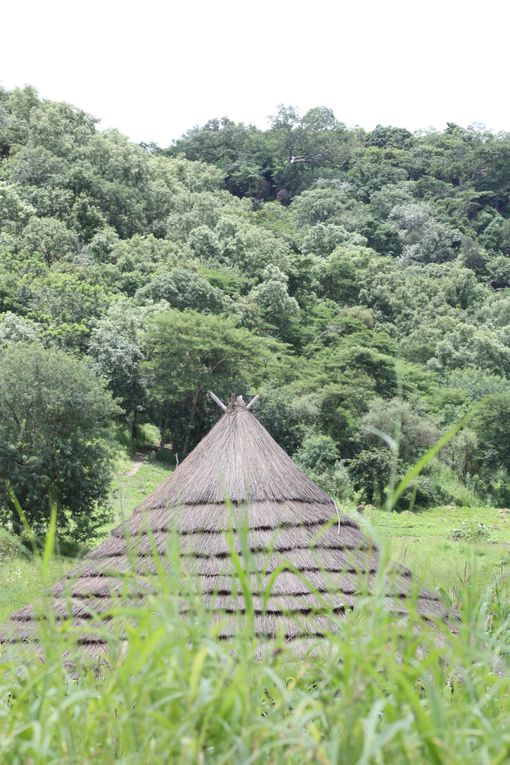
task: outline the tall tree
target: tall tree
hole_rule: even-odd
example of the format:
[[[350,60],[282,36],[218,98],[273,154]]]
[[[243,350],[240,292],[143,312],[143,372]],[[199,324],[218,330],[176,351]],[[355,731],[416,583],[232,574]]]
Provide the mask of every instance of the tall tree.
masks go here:
[[[163,438],[172,438],[175,451],[184,456],[201,436],[208,420],[204,398],[208,388],[226,399],[232,394],[246,394],[256,390],[257,385],[274,375],[278,368],[278,357],[284,353],[286,347],[269,338],[260,338],[244,328],[238,328],[231,319],[214,315],[205,315],[192,311],[171,310],[157,316],[149,332],[149,354],[148,371],[152,385],[149,395],[154,416],[160,428]]]

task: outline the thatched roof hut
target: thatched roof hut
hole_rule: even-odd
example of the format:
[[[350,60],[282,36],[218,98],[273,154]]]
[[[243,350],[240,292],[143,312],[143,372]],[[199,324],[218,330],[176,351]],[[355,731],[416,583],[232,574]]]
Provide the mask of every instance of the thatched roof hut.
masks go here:
[[[52,597],[53,611],[57,619],[72,618],[77,626],[87,626],[96,614],[108,612],[118,595],[127,591],[130,597],[139,598],[150,589],[150,576],[157,573],[154,549],[171,572],[173,563],[166,553],[175,531],[179,536],[181,573],[202,592],[222,638],[235,633],[238,615],[246,608],[234,570],[229,545],[233,545],[250,571],[255,630],[260,639],[282,635],[289,640],[323,635],[335,628],[335,622],[356,606],[357,600],[372,589],[379,564],[378,551],[350,516],[340,515],[334,501],[303,473],[249,410],[242,398],[232,401],[219,421],[181,464],[99,547],[88,554],[56,587]],[[0,642],[9,643],[37,640],[41,611],[31,606],[18,610],[0,632]],[[410,572],[400,566],[387,581],[385,603],[390,611],[403,615],[412,590]],[[426,618],[443,617],[445,612],[434,594],[420,591],[416,608]],[[85,652],[92,656],[100,654],[107,648],[103,638],[92,630],[79,638]],[[281,571],[275,578],[268,598],[266,590],[271,574],[281,566]],[[244,561],[243,538],[249,543],[249,561]]]

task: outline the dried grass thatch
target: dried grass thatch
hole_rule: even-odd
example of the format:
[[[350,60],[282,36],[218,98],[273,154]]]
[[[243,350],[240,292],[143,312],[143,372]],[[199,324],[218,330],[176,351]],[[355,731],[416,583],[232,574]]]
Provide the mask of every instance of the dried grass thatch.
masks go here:
[[[177,609],[184,614],[192,608],[192,593],[199,593],[220,638],[234,635],[239,618],[247,609],[240,580],[233,567],[231,551],[235,550],[246,569],[252,595],[250,605],[255,633],[262,638],[282,635],[291,640],[319,636],[338,628],[339,621],[356,606],[357,601],[380,585],[378,551],[352,518],[339,514],[334,501],[310,480],[281,449],[240,399],[232,403],[213,429],[159,488],[135,510],[130,519],[116,528],[106,540],[67,574],[67,578],[56,586],[51,597],[51,612],[56,621],[71,621],[79,631],[78,640],[87,656],[95,657],[108,647],[103,633],[119,604],[136,607],[151,590],[151,577],[161,573],[161,565],[177,584],[173,589]],[[447,616],[435,595],[424,591],[414,595],[409,570],[396,566],[392,576],[385,579],[385,605],[389,612],[405,615],[411,598],[415,599],[417,611],[427,620]],[[30,605],[14,613],[0,632],[0,643],[36,642],[47,611]],[[94,629],[95,616],[102,616],[99,629]],[[177,542],[179,556],[171,555],[171,548]]]

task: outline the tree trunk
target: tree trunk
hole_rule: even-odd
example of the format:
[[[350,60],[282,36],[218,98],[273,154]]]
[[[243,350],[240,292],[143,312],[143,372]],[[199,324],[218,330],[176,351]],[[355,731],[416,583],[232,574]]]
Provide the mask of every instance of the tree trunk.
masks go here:
[[[139,407],[135,406],[132,411],[131,426],[131,440],[136,441],[138,434],[138,408]]]
[[[200,388],[197,388],[193,394],[190,415],[188,422],[183,448],[183,457],[187,456],[190,441],[191,433],[194,422],[195,417],[200,393]]]
[[[13,534],[17,536],[21,536],[23,529],[23,525],[17,508],[13,503],[11,514],[11,521]]]

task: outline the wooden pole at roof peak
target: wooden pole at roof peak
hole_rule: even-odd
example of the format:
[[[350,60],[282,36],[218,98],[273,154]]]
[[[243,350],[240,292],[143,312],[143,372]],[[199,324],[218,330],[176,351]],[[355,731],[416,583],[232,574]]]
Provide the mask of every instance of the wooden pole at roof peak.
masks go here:
[[[224,411],[226,411],[227,407],[226,406],[221,400],[218,396],[215,395],[212,391],[208,390],[208,396]]]

